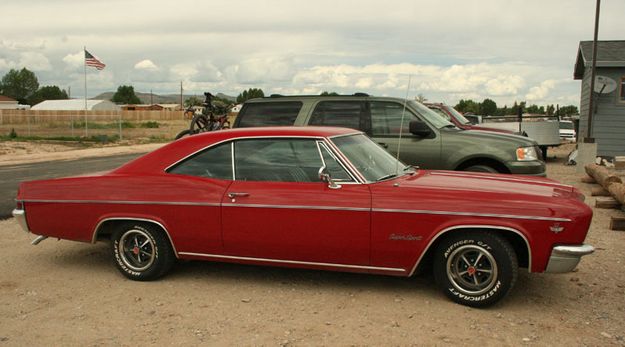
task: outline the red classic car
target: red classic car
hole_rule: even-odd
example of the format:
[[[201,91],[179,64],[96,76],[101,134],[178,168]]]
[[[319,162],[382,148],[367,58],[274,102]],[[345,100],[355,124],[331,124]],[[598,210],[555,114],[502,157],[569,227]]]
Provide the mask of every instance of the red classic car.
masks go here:
[[[520,267],[536,272],[565,272],[573,270],[582,256],[594,250],[584,242],[593,214],[576,189],[545,178],[446,171],[427,171],[405,166],[360,132],[344,128],[318,127],[280,127],[276,128],[246,128],[207,133],[178,140],[110,172],[76,177],[26,182],[20,185],[13,214],[25,230],[40,235],[33,243],[49,237],[87,242],[110,240],[112,254],[121,273],[133,280],[152,280],[164,275],[179,258],[406,276],[411,276],[423,268],[433,268],[437,284],[454,301],[471,306],[485,306],[500,300],[514,285]]]

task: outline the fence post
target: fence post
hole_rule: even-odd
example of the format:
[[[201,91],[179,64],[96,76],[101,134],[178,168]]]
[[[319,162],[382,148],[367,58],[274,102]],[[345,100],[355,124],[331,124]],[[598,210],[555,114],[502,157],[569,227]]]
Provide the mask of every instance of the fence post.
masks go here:
[[[29,115],[27,116],[28,130],[28,135],[30,138],[31,134],[31,124],[30,126],[31,121],[30,120],[31,116]]]
[[[71,137],[74,137],[74,128],[73,119],[73,115],[70,114],[69,118],[70,120],[71,133]]]
[[[121,142],[122,138],[122,114],[120,111],[119,120],[119,139]]]

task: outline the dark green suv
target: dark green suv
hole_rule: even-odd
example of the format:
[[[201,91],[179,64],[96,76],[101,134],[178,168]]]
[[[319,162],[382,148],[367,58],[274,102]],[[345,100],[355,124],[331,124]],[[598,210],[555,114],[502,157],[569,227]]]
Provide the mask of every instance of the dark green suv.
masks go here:
[[[387,97],[376,97],[358,93],[348,96],[274,96],[246,101],[235,121],[233,127],[284,126],[334,126],[351,128],[361,130],[395,156],[400,151],[400,159],[404,162],[425,169],[457,170],[498,173],[506,173],[545,176],[545,166],[536,142],[526,137],[483,131],[463,130],[437,115],[419,102]]]

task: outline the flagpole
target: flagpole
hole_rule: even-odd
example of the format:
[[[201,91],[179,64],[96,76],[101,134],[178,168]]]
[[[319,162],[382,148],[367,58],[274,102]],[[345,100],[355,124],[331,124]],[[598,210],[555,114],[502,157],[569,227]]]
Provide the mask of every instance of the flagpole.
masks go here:
[[[84,87],[85,93],[84,93],[85,113],[84,119],[85,123],[85,137],[89,136],[88,135],[87,120],[87,108],[88,110],[87,103],[87,78],[86,51],[86,46],[83,47],[84,67]]]

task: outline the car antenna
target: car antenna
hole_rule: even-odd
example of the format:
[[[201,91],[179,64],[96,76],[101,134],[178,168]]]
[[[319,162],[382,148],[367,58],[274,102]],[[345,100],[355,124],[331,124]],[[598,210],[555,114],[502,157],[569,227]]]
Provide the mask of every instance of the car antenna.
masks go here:
[[[401,143],[403,130],[404,117],[406,109],[406,105],[408,100],[408,96],[410,88],[411,82],[411,75],[409,75],[408,83],[405,97],[403,107],[400,124],[399,141],[398,139],[396,161],[397,159],[396,166],[396,176],[400,175],[399,174],[399,160],[401,147]]]

